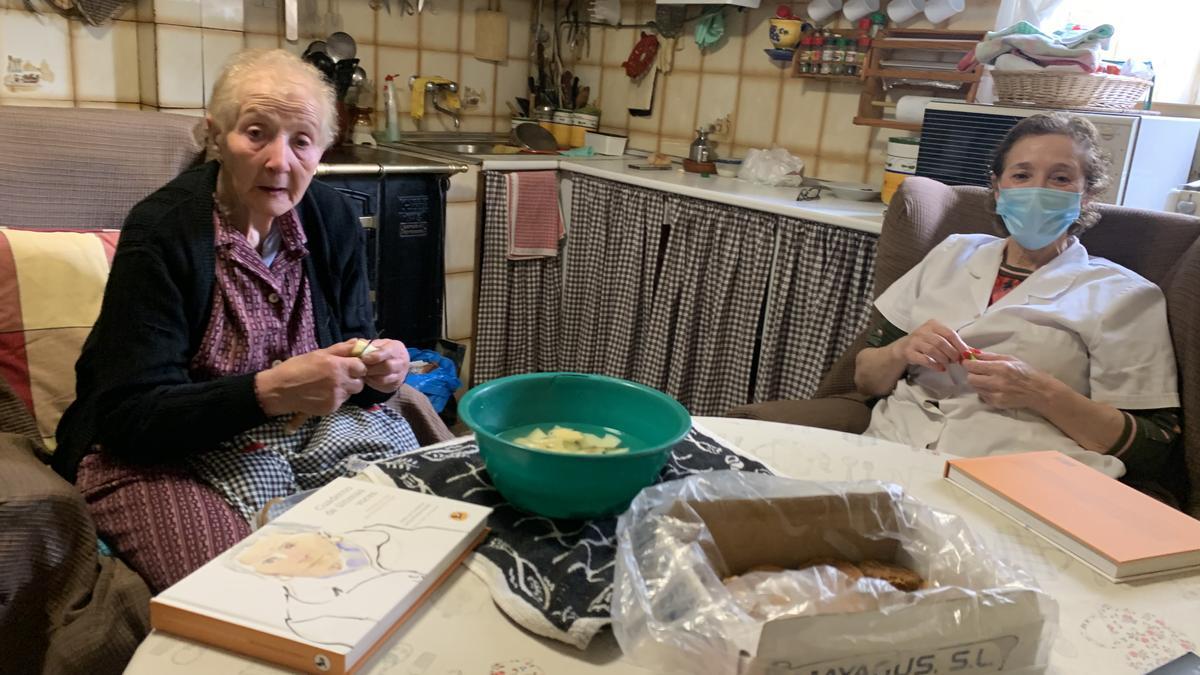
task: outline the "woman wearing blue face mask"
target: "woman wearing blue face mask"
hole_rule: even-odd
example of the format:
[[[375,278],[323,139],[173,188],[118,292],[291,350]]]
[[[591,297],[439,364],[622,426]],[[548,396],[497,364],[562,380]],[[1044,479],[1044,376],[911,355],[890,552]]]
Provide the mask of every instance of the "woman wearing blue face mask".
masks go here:
[[[871,332],[870,346],[857,356],[855,380],[860,393],[887,397],[874,408],[868,435],[969,456],[1052,449],[1064,452],[1112,476],[1151,477],[1160,474],[1179,431],[1176,368],[1163,295],[1157,286],[1113,262],[1089,256],[1076,237],[1099,219],[1090,202],[1106,188],[1105,161],[1098,149],[1096,129],[1087,120],[1062,113],[1028,117],[1012,129],[995,154],[992,179],[998,235],[951,235],[875,301],[884,320]]]

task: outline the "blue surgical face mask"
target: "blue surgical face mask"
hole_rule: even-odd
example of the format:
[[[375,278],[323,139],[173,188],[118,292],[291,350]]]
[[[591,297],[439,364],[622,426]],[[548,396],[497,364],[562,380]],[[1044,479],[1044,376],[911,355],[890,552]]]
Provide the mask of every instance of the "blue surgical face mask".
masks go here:
[[[996,211],[1002,218],[1009,232],[1019,245],[1028,250],[1037,250],[1048,246],[1061,236],[1080,217],[1082,193],[1046,188],[1007,188],[999,190],[996,207]]]

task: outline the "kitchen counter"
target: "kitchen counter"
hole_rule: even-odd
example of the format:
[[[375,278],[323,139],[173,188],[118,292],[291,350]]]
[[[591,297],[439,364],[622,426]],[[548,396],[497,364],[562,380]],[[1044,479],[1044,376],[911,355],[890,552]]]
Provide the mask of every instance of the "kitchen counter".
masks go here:
[[[409,153],[390,148],[375,148],[364,146],[343,145],[330,148],[323,156],[317,170],[317,176],[342,175],[362,175],[365,167],[374,165],[377,169],[368,169],[372,174],[377,171],[379,175],[440,173],[445,174],[462,173],[469,170],[469,166],[461,161],[436,158]]]
[[[398,153],[435,162],[442,158],[479,166],[484,171],[511,171],[560,170],[616,181],[694,198],[781,215],[785,217],[808,220],[876,234],[881,232],[885,206],[882,202],[845,200],[827,196],[814,200],[800,202],[795,200],[800,188],[766,186],[739,179],[716,176],[705,177],[683,171],[676,163],[670,170],[646,171],[628,168],[630,163],[646,161],[644,156],[630,155],[621,158],[599,155],[588,157],[570,157],[536,154],[467,154],[457,155],[421,147],[419,142],[391,147],[381,147],[378,151]]]
[[[698,174],[685,172],[676,166],[669,170],[647,171],[628,168],[631,158],[613,158],[602,160],[578,161],[565,157],[559,164],[559,170],[583,174],[700,199],[771,213],[791,218],[804,219],[877,234],[881,231],[885,205],[878,201],[855,201],[823,196],[817,200],[795,201],[800,188],[766,186],[739,179],[716,176],[704,177]],[[484,168],[489,168],[485,161]]]

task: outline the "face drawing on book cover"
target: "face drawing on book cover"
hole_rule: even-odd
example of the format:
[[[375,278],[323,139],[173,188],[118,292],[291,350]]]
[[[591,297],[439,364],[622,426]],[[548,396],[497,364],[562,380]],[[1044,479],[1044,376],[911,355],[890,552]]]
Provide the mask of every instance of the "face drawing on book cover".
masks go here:
[[[272,533],[258,538],[236,558],[237,562],[249,567],[259,574],[281,577],[327,577],[370,564],[367,552],[361,547],[325,532],[312,531],[292,533]]]
[[[252,535],[229,552],[225,560],[226,566],[238,572],[255,576],[282,591],[281,623],[299,638],[324,645],[339,645],[352,648],[364,633],[381,621],[394,605],[398,590],[416,587],[426,576],[416,568],[427,569],[422,546],[413,546],[414,537],[427,544],[432,536],[456,540],[460,536],[456,530],[433,527],[408,528],[376,522],[357,529],[334,533],[298,524],[276,525]]]

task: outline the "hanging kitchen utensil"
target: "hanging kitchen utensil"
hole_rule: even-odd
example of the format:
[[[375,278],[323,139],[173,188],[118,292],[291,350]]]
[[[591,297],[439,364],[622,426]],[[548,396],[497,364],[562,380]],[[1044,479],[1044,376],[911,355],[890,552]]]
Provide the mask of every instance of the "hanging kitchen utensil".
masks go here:
[[[493,61],[498,62],[506,60],[508,56],[508,17],[500,9],[499,0],[487,0],[485,9],[476,10],[475,17],[475,58],[484,61]]]
[[[628,77],[635,79],[647,72],[655,63],[659,47],[659,41],[653,34],[643,32],[640,39],[635,45],[626,61],[622,65]]]
[[[357,45],[354,39],[347,33],[338,31],[331,34],[326,40],[326,51],[330,57],[335,62],[355,58],[357,51]]]
[[[294,41],[298,40],[298,0],[284,0],[285,38],[290,41]]]
[[[656,4],[654,26],[658,33],[664,38],[678,37],[682,32],[686,16],[687,6],[680,4]]]
[[[312,42],[308,45],[303,53],[303,57],[306,57],[311,54],[319,52],[327,54],[327,47],[325,41],[317,40]]]

